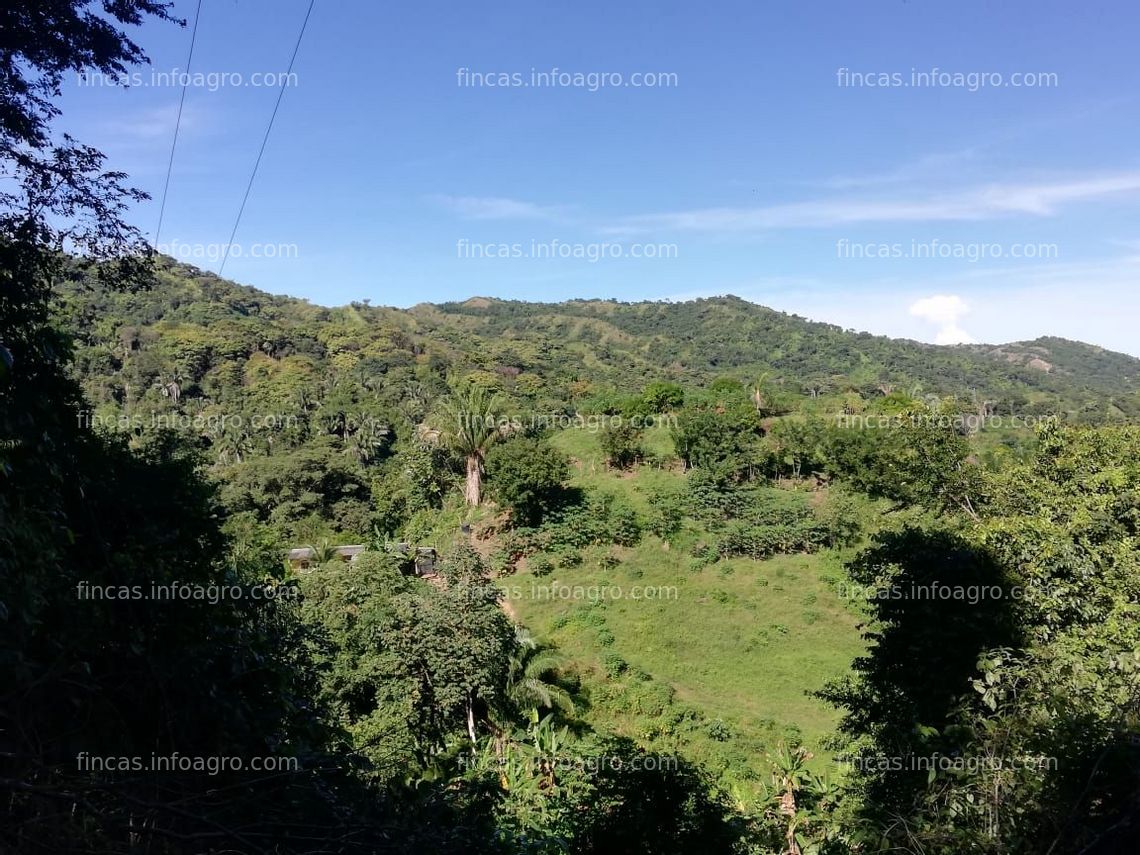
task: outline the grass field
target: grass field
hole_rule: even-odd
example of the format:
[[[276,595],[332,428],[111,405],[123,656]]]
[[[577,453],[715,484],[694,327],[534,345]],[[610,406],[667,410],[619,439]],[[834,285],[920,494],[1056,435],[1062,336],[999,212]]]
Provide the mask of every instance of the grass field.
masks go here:
[[[763,754],[780,741],[802,741],[819,753],[821,767],[828,764],[820,742],[834,731],[838,713],[808,693],[848,671],[852,659],[862,652],[857,614],[837,596],[834,583],[842,579],[842,559],[833,552],[776,556],[768,560],[730,559],[693,572],[688,547],[700,533],[691,531],[670,544],[647,534],[635,548],[599,547],[584,551],[582,563],[539,578],[524,570],[502,581],[509,591],[511,610],[537,635],[556,644],[580,677],[589,706],[582,716],[590,722],[665,749],[677,751],[738,782],[767,777]],[[659,490],[684,486],[682,472],[641,467],[629,474],[606,471],[596,436],[585,430],[567,430],[556,434],[554,442],[573,459],[574,485],[621,494],[641,510],[647,510]],[[672,450],[665,428],[648,431],[646,446],[652,451]]]

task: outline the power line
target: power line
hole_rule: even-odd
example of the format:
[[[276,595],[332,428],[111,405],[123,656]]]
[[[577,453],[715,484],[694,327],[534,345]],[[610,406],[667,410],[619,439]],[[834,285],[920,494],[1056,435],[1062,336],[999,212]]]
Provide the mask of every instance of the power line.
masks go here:
[[[154,247],[157,251],[171,177],[176,147],[187,89],[196,40],[196,36],[202,3],[202,0],[198,0],[197,7],[195,14],[187,62],[185,82],[182,89],[169,159],[167,172],[161,199],[159,217],[154,239]]]
[[[310,0],[308,8],[295,44],[291,58],[280,89],[248,183],[229,239],[224,248],[222,258],[217,275],[221,276],[232,244],[238,228],[260,163],[263,155],[288,82],[291,78],[292,69],[312,11],[316,0]]]

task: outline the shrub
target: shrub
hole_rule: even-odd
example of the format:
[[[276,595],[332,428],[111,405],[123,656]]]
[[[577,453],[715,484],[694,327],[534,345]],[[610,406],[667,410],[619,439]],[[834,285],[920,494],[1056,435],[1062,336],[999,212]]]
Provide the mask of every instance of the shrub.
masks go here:
[[[748,508],[740,515],[756,525],[781,525],[794,526],[813,519],[813,514],[804,495],[781,490],[765,490],[748,496]]]
[[[673,703],[675,693],[673,689],[667,685],[657,681],[651,680],[641,684],[630,692],[631,705],[635,711],[648,717],[656,718],[664,715]]]
[[[557,555],[556,562],[558,567],[563,569],[576,567],[581,565],[583,559],[581,553],[576,550],[570,549],[560,551]]]
[[[692,550],[693,559],[690,563],[690,569],[694,571],[698,571],[717,562],[720,556],[717,547],[703,542],[696,543]]]
[[[582,607],[579,616],[581,623],[587,626],[602,627],[605,623],[605,616],[597,609],[595,605],[591,605]]]
[[[684,402],[684,389],[678,384],[665,381],[655,381],[646,385],[640,396],[652,413],[662,413],[671,412],[681,407]]]
[[[693,469],[687,477],[687,504],[694,516],[707,522],[744,515],[750,506],[751,498],[749,491],[740,487],[736,480],[727,473],[713,469]]]
[[[517,528],[507,532],[502,541],[502,550],[509,555],[510,559],[514,562],[523,557],[531,555],[540,550],[540,546],[538,542],[539,536],[537,530],[526,528]]]
[[[621,562],[618,557],[610,553],[607,553],[599,558],[599,567],[606,570],[610,570],[620,566]]]
[[[627,501],[619,497],[603,493],[590,493],[584,502],[566,507],[543,528],[544,547],[556,550],[571,548],[581,549],[588,546],[602,544],[615,544],[623,546],[633,546],[640,540],[642,525],[637,513]]]
[[[634,546],[640,541],[642,530],[642,524],[634,508],[623,500],[616,497],[610,497],[608,504],[608,517],[610,537],[611,542],[620,546]]]
[[[686,503],[686,495],[678,491],[664,490],[653,495],[650,509],[646,522],[647,529],[653,534],[666,541],[681,529],[685,517]]]
[[[726,527],[717,545],[718,556],[722,558],[742,556],[758,559],[763,559],[775,554],[815,551],[827,543],[828,535],[822,524],[811,520],[794,524],[758,525],[745,521],[734,521]]]
[[[437,568],[439,574],[447,583],[449,587],[480,582],[489,578],[488,570],[481,557],[471,546],[465,543],[460,543],[444,556]]]
[[[624,418],[629,420],[638,419],[644,420],[654,414],[651,406],[641,395],[632,395],[622,399],[619,412]]]
[[[554,568],[553,562],[545,556],[536,556],[530,561],[529,566],[533,575],[540,577],[546,576],[553,572]]]
[[[709,737],[714,740],[720,742],[728,741],[732,736],[732,732],[726,723],[722,720],[718,718],[709,722],[707,728]]]
[[[820,522],[827,533],[828,545],[832,547],[845,547],[854,545],[860,539],[863,529],[859,503],[850,495],[833,487],[831,488],[823,505],[818,512]]]
[[[686,479],[689,505],[701,519],[724,516],[731,486],[718,477],[711,469],[695,469],[690,472]]]
[[[491,570],[496,576],[501,578],[514,574],[517,569],[515,559],[511,552],[504,548],[499,548],[490,554],[488,562]]]
[[[628,670],[628,663],[618,654],[614,652],[607,652],[603,659],[603,665],[608,675],[614,678],[619,677]]]

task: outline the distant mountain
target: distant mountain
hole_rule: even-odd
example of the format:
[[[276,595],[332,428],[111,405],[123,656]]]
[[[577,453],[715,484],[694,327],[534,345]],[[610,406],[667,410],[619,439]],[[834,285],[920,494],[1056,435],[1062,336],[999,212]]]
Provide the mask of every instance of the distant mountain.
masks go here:
[[[138,294],[109,293],[96,289],[79,274],[64,286],[62,321],[77,338],[77,368],[96,401],[139,394],[178,375],[181,394],[210,396],[257,379],[251,372],[279,371],[287,363],[302,382],[318,379],[326,385],[340,377],[370,378],[374,385],[406,384],[452,373],[484,372],[511,393],[548,405],[607,388],[629,393],[658,378],[699,386],[725,375],[753,383],[763,376],[792,394],[877,396],[896,390],[918,395],[937,394],[990,403],[998,409],[1065,410],[1092,420],[1140,418],[1140,359],[1056,337],[998,345],[939,346],[872,335],[783,313],[730,296],[677,303],[576,300],[553,304],[475,297],[459,303],[421,304],[405,310],[356,303],[340,308],[327,308],[241,286],[192,267],[163,258],[158,287]]]
[[[917,381],[936,391],[960,395],[971,390],[994,394],[1017,386],[1063,395],[1086,393],[1127,396],[1140,390],[1140,359],[1081,343],[1053,337],[1002,345],[940,346],[846,330],[726,296],[681,303],[645,302],[632,304],[593,300],[548,304],[478,298],[437,306],[441,313],[481,319],[475,327],[484,336],[532,336],[557,332],[573,338],[586,328],[614,333],[601,343],[630,357],[651,372],[668,371],[696,376],[768,369],[800,383],[834,380],[834,386],[853,379],[857,385]],[[413,312],[431,309],[420,305]]]

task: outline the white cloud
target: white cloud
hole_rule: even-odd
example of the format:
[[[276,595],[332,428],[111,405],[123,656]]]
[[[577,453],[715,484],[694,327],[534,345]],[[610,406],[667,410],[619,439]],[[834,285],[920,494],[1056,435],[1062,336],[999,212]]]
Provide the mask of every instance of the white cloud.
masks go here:
[[[912,161],[905,162],[891,170],[879,173],[837,176],[818,183],[823,187],[838,190],[905,183],[928,179],[940,174],[944,174],[949,168],[957,168],[977,159],[980,147],[974,146],[962,150],[929,154]]]
[[[731,293],[772,308],[874,334],[933,342],[940,330],[936,323],[919,321],[908,309],[928,297],[935,288],[940,295],[958,295],[969,308],[968,335],[981,342],[996,343],[1030,340],[1043,336],[1060,336],[1140,357],[1140,340],[1136,333],[1136,319],[1140,317],[1140,255],[1125,256],[1072,264],[1049,264],[1016,268],[982,268],[930,278],[922,291],[904,279],[825,280],[820,278],[770,279],[717,283],[701,293],[674,295],[674,299]]]
[[[178,103],[173,103],[168,105],[132,112],[118,112],[114,121],[102,122],[101,131],[114,140],[151,140],[156,139],[169,140],[172,136],[177,123],[180,133],[197,130],[203,125],[204,111],[198,106],[187,103],[183,106],[180,120]]]
[[[502,197],[483,197],[442,195],[434,197],[437,201],[461,216],[471,219],[547,219],[555,217],[560,212],[558,208],[538,205],[533,203]]]
[[[934,324],[937,328],[935,344],[948,344],[971,343],[976,340],[959,325],[958,320],[969,311],[969,305],[958,295],[935,295],[915,301],[909,308],[910,314]]]
[[[930,193],[921,197],[894,200],[843,198],[749,208],[709,208],[626,217],[604,231],[616,234],[636,233],[655,230],[737,233],[786,228],[811,228],[868,223],[903,222],[976,221],[1018,214],[1049,216],[1057,213],[1064,204],[1119,194],[1140,192],[1140,170],[1075,180],[1030,184],[990,184],[955,193]]]

